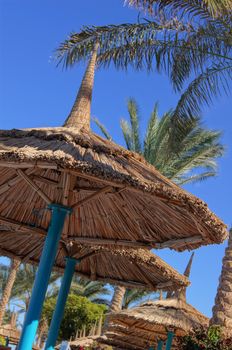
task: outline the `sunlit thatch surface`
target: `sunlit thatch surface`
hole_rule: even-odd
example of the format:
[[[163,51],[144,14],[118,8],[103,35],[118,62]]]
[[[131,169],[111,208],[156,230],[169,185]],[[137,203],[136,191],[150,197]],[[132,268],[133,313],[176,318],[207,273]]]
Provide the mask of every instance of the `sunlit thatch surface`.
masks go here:
[[[80,247],[80,250],[74,247],[70,252],[70,256],[75,256],[77,259],[82,258],[81,263],[76,265],[76,271],[81,276],[93,280],[98,280],[128,287],[129,288],[140,288],[154,290],[174,290],[188,286],[190,283],[187,277],[182,275],[156,255],[144,249],[118,249],[97,247],[91,248]],[[64,264],[64,259],[59,259],[56,265],[63,266]]]
[[[86,244],[99,244],[98,239],[105,238],[104,244],[122,244],[121,239],[131,246],[140,247],[144,245],[157,248],[169,247],[179,251],[187,249],[194,249],[202,245],[222,242],[227,235],[226,227],[208,208],[204,202],[178,187],[159,173],[155,168],[147,163],[142,157],[98,136],[90,131],[61,127],[40,129],[0,131],[0,247],[3,253],[10,254],[22,258],[31,251],[32,256],[38,251],[42,241],[50,219],[50,211],[46,209],[49,202],[62,203],[73,207],[73,211],[66,223],[63,233],[63,239],[76,241]]]
[[[173,330],[176,336],[183,336],[191,329],[197,326],[207,326],[209,321],[207,317],[191,306],[184,301],[175,299],[167,299],[153,302],[148,302],[138,307],[116,313],[112,313],[109,317],[109,326],[104,338],[102,338],[103,342],[125,349],[147,349],[152,345],[157,344],[157,340],[161,339],[164,340],[167,338],[167,330]]]

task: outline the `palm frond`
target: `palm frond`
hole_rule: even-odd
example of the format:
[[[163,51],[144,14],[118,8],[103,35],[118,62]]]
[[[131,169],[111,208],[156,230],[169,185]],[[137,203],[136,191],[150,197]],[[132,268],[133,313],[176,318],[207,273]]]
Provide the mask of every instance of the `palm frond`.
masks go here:
[[[150,157],[146,160],[149,162],[162,172],[163,163],[166,163],[169,156],[164,150],[166,149],[166,145],[168,140],[171,120],[171,111],[170,111],[166,113],[165,113],[161,119],[159,120],[159,124],[154,135],[153,140],[151,147]]]
[[[193,115],[200,115],[200,107],[205,104],[208,105],[213,102],[214,97],[221,95],[223,90],[227,94],[230,92],[229,83],[232,77],[232,64],[220,63],[206,69],[206,71],[201,74],[195,79],[191,83],[182,95],[173,113],[173,121],[179,121],[187,118],[191,119]]]
[[[200,181],[200,182],[205,180],[211,177],[215,177],[217,174],[217,172],[215,171],[203,172],[202,173],[189,176],[185,177],[187,178],[181,177],[178,182],[178,179],[177,178],[175,182],[179,185],[181,186],[190,183],[196,183]]]
[[[153,148],[153,144],[154,144],[158,126],[159,125],[158,118],[158,103],[156,103],[149,119],[145,137],[144,140],[144,156],[146,159],[150,159],[152,150]]]
[[[106,139],[112,141],[112,137],[109,133],[104,125],[95,117],[92,118],[93,121],[97,126],[105,137]]]
[[[139,117],[138,106],[135,100],[131,98],[130,98],[127,105],[130,119],[131,129],[131,136],[133,145],[132,146],[134,151],[138,153],[140,153],[142,152],[141,145],[139,129]]]
[[[133,141],[131,128],[127,121],[123,119],[121,119],[120,122],[120,126],[123,133],[123,136],[128,150],[134,151],[133,145]]]
[[[130,289],[126,289],[124,296],[122,307],[124,309],[126,309],[139,303],[140,303],[146,298],[152,297],[153,299],[156,298],[156,294],[155,294],[152,292],[145,290]]]
[[[205,18],[212,17],[217,17],[226,13],[227,12],[232,10],[232,6],[231,1],[227,0],[184,0],[186,1],[180,0],[125,0],[125,3],[143,10],[153,14],[155,10],[155,12],[162,10],[167,7],[172,10],[178,11],[182,11],[184,14],[188,14],[192,16],[199,16]]]

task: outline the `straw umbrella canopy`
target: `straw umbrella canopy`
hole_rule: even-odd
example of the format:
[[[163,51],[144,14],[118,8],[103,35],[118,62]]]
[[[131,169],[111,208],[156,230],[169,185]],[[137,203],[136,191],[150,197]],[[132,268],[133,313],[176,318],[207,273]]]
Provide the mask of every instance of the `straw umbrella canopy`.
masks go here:
[[[65,268],[65,257],[71,256],[81,263],[75,265],[75,273],[79,276],[94,281],[100,281],[107,283],[124,286],[128,288],[135,288],[146,289],[155,291],[160,290],[172,291],[184,288],[190,284],[188,278],[178,272],[156,255],[145,249],[135,249],[111,248],[96,246],[92,247],[80,246],[73,246],[65,253],[61,246],[56,258],[54,269],[62,272]],[[38,251],[37,254],[27,261],[28,263],[39,264],[40,254]]]
[[[147,348],[151,345],[157,344],[157,340],[165,340],[167,337],[167,331],[173,330],[176,336],[183,336],[196,326],[208,326],[209,319],[189,304],[182,300],[174,299],[167,299],[153,302],[148,302],[138,307],[131,309],[122,311],[119,313],[112,313],[110,316],[110,320],[107,331],[102,339],[103,342],[127,349],[143,349]]]
[[[165,340],[167,336],[167,331],[173,331],[176,337],[184,335],[197,326],[208,326],[209,322],[209,319],[199,311],[186,302],[186,288],[182,288],[182,289],[168,295],[166,300],[149,301],[138,307],[116,313],[109,314],[109,321],[107,330],[101,340],[106,343],[118,346],[124,346],[125,349],[143,349],[158,342],[158,340]],[[189,277],[193,259],[193,253],[184,272],[185,277]]]
[[[49,203],[56,203],[71,207],[73,211],[66,221],[63,231],[63,238],[66,243],[72,241],[88,245],[99,244],[136,247],[163,248],[169,247],[178,251],[194,249],[202,245],[222,242],[227,236],[226,226],[211,212],[203,201],[180,188],[162,175],[142,157],[98,136],[90,131],[90,113],[95,64],[97,56],[97,46],[91,58],[73,107],[63,127],[52,127],[27,129],[0,130],[0,248],[2,254],[27,259],[40,251],[44,236],[44,232],[48,227],[50,219],[50,211],[45,209]]]
[[[76,273],[80,276],[94,281],[96,280],[108,283],[124,286],[128,288],[138,288],[152,290],[177,290],[182,289],[189,285],[190,283],[187,277],[182,275],[156,255],[144,249],[115,249],[103,247],[79,247],[78,252],[75,246],[75,253],[69,253],[81,262],[76,265]],[[57,267],[64,267],[64,260],[62,256],[59,256],[56,262]]]

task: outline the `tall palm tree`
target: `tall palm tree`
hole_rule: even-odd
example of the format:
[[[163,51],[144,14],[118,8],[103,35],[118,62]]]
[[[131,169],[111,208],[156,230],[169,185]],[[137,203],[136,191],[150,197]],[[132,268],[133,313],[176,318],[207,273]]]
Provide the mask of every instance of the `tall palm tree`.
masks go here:
[[[182,127],[177,125],[173,128],[172,121],[173,115],[172,111],[167,112],[160,119],[158,116],[158,105],[156,104],[150,116],[144,138],[141,137],[138,111],[139,107],[134,99],[129,99],[128,104],[128,108],[130,123],[123,119],[121,121],[121,127],[126,145],[129,150],[142,154],[147,161],[153,165],[164,175],[179,185],[202,180],[215,176],[217,173],[217,158],[223,155],[224,148],[219,141],[222,132],[209,130],[202,128],[199,118],[192,118],[190,123],[188,123],[183,131]],[[124,305],[128,304],[126,300],[130,294],[124,287],[118,286],[115,289],[111,304],[110,311],[113,312],[119,311]],[[94,120],[106,138],[112,139],[109,133],[104,126],[95,118]],[[131,292],[130,304],[145,295],[140,295],[138,290]],[[180,135],[174,139],[173,134]]]
[[[141,69],[163,71],[167,73],[175,91],[181,92],[181,97],[173,113],[173,123],[191,119],[193,115],[199,115],[202,105],[211,103],[215,96],[220,96],[222,92],[229,93],[230,89],[229,83],[232,76],[232,32],[231,28],[232,18],[232,0],[189,0],[185,1],[181,0],[132,0],[128,3],[146,6],[155,4],[159,11],[155,11],[152,18],[134,23],[124,23],[120,25],[96,26],[83,27],[80,32],[71,33],[65,41],[61,43],[56,52],[56,57],[59,62],[63,62],[66,67],[70,67],[89,56],[97,41],[99,45],[97,61],[99,66],[109,67],[112,62],[117,68],[124,69],[130,66],[137,70]],[[188,82],[191,76],[195,76],[194,81]],[[177,11],[174,16],[171,10]],[[185,90],[186,81],[189,85]]]
[[[128,108],[130,123],[123,119],[120,123],[126,145],[129,150],[142,154],[147,161],[154,166],[164,175],[179,185],[194,182],[215,176],[217,173],[217,159],[223,155],[224,148],[220,142],[221,132],[206,129],[202,127],[200,119],[196,117],[191,119],[191,122],[187,124],[184,130],[177,126],[174,129],[172,124],[173,112],[168,110],[160,119],[158,113],[158,106],[156,104],[150,116],[144,138],[141,137],[138,109],[138,105],[134,99],[129,99],[128,104]],[[103,125],[95,118],[94,120],[104,134],[107,139],[112,138]],[[178,137],[174,139],[173,134],[178,135]]]
[[[224,330],[232,332],[232,230],[231,228],[228,243],[223,260],[221,276],[220,277],[217,293],[215,300],[215,304],[213,308],[213,313],[212,318],[210,322],[213,325],[218,325],[224,328]]]
[[[1,326],[3,321],[6,310],[7,305],[9,302],[10,298],[12,294],[12,290],[16,277],[17,272],[20,265],[20,260],[16,259],[12,259],[8,274],[8,275],[5,281],[5,285],[1,296],[0,305],[0,326]]]

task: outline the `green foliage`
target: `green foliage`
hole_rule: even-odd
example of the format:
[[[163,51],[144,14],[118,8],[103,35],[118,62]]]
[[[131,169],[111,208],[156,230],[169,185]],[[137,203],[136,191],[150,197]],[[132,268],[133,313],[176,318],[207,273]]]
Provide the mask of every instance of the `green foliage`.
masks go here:
[[[3,347],[6,343],[6,339],[2,336],[0,336],[0,345],[3,345]]]
[[[192,1],[175,0],[125,0],[125,3],[143,10],[148,11],[152,14],[157,11],[161,11],[166,7],[173,10],[177,10],[185,14],[193,15],[197,16],[201,16],[204,18],[209,16],[217,17],[228,11],[232,11],[232,4],[230,0],[190,0]]]
[[[228,338],[226,339],[222,337],[221,329],[220,328],[216,326],[211,326],[213,327],[205,328],[201,327],[196,329],[192,332],[190,334],[178,339],[179,350],[232,350],[232,338]]]
[[[99,66],[109,67],[111,63],[121,69],[126,69],[130,66],[137,70],[144,69],[151,71],[163,71],[167,73],[175,90],[182,93],[180,102],[173,114],[177,121],[199,115],[202,105],[211,103],[215,96],[220,96],[222,92],[230,93],[229,83],[232,76],[232,60],[231,56],[232,34],[231,28],[232,16],[231,6],[231,2],[226,0],[207,0],[203,2],[199,0],[189,1],[178,0],[158,1],[130,0],[131,3],[145,6],[149,3],[156,3],[164,12],[156,12],[152,20],[144,20],[138,23],[125,23],[117,25],[83,27],[80,32],[71,33],[56,51],[57,62],[63,62],[66,67],[70,67],[89,56],[97,40],[100,44],[97,61]],[[191,21],[186,14],[199,16],[197,21]],[[185,88],[186,83],[191,76],[195,76],[194,80]],[[170,8],[178,12],[174,14],[169,12]],[[216,12],[217,16],[213,17]]]
[[[157,299],[157,294],[156,294],[152,292],[143,290],[135,289],[126,289],[125,293],[123,298],[122,309],[127,309],[132,306],[132,307],[135,306],[148,299],[153,299],[151,300]]]
[[[102,283],[98,281],[91,281],[84,278],[80,278],[79,276],[75,275],[74,274],[72,281],[71,287],[70,290],[70,294],[74,294],[78,296],[86,297],[87,298],[91,301],[95,303],[104,304],[108,305],[108,300],[104,297],[111,295],[109,288],[108,288]],[[51,296],[55,297],[58,295],[59,289],[58,285],[54,285],[52,289],[50,295]]]
[[[130,99],[128,103],[128,108],[130,119],[130,123],[124,120],[121,121],[121,127],[126,145],[129,150],[141,153],[148,162],[153,165],[164,175],[178,184],[181,185],[186,183],[199,181],[217,175],[217,158],[223,155],[224,148],[219,141],[222,134],[218,131],[208,130],[203,128],[199,118],[194,117],[186,124],[184,130],[181,124],[173,124],[173,111],[169,111],[159,118],[158,113],[158,108],[156,103],[149,119],[144,139],[142,139],[139,128],[138,106],[134,100]],[[134,105],[132,118],[131,113],[132,105]]]
[[[91,281],[74,275],[73,280],[71,286],[70,293],[75,295],[82,296],[87,298],[91,301],[95,303],[102,304],[108,304],[108,300],[104,297],[111,295],[111,293],[109,289],[102,283],[98,281]]]
[[[32,289],[36,274],[37,268],[36,266],[29,264],[21,264],[17,272],[16,278],[11,295],[11,301],[12,301],[19,307],[21,311],[19,312],[25,312],[28,308],[30,300]],[[60,275],[56,272],[52,272],[50,279],[50,285],[48,295],[51,290],[51,286],[59,279]]]
[[[67,300],[65,308],[64,315],[60,328],[59,339],[65,340],[69,340],[71,337],[76,335],[77,330],[82,330],[85,326],[87,334],[90,329],[100,318],[106,311],[107,307],[104,305],[95,304],[93,303],[85,297],[78,296],[73,294],[70,294]],[[50,323],[55,306],[56,302],[56,298],[52,297],[47,299],[44,305],[43,312],[43,317]]]

